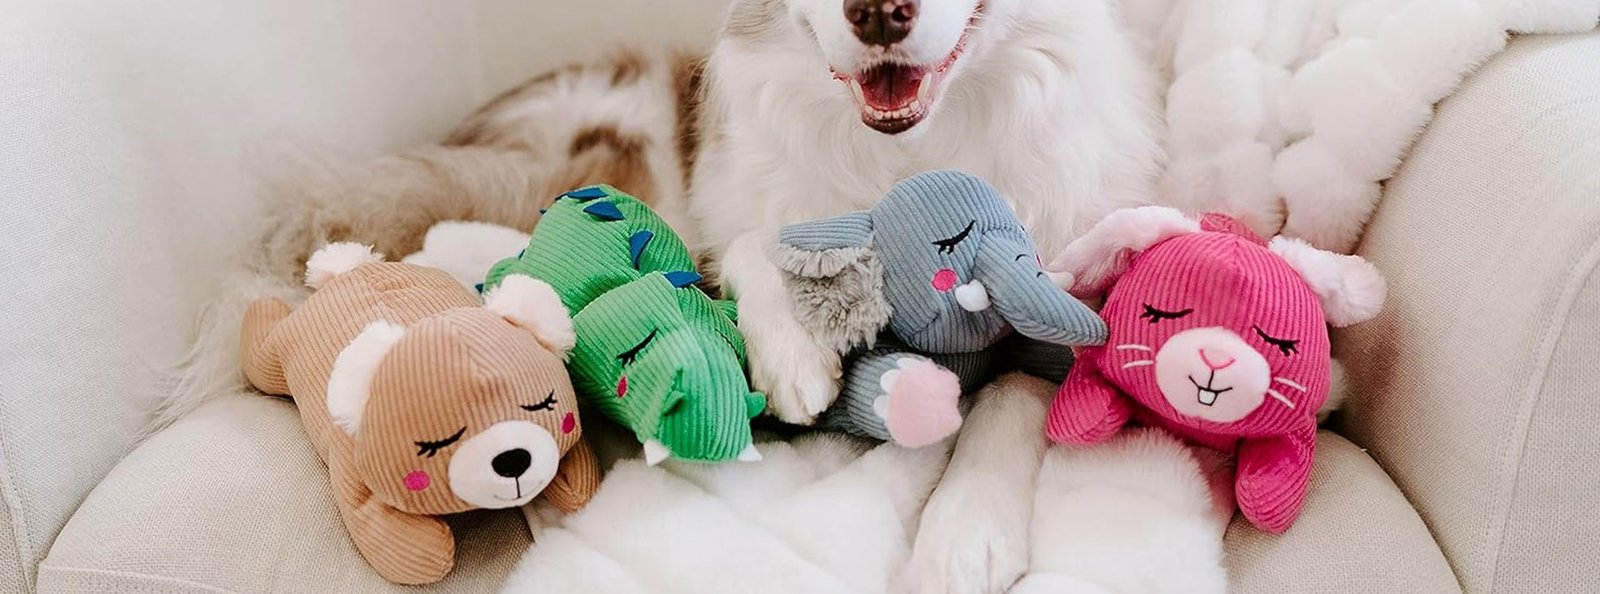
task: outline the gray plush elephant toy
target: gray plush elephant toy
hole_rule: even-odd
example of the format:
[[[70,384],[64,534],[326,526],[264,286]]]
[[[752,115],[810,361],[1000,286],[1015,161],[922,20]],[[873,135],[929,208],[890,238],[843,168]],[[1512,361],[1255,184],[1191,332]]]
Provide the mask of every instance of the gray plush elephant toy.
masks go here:
[[[847,367],[839,400],[819,418],[819,425],[917,448],[945,439],[959,428],[962,418],[961,395],[989,379],[997,345],[1014,330],[1025,337],[1059,346],[1094,346],[1106,341],[1107,327],[1099,316],[1060,288],[1042,268],[1034,244],[994,186],[972,175],[946,170],[918,174],[899,183],[871,210],[785,227],[770,255],[784,274],[798,319],[817,339],[843,353],[857,353]],[[1071,361],[1065,348],[1052,349],[1058,365]]]

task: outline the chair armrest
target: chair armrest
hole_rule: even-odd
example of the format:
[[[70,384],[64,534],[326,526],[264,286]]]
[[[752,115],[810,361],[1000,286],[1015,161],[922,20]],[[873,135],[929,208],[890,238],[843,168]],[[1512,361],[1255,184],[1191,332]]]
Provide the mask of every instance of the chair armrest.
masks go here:
[[[1391,474],[1428,523],[1467,591],[1600,591],[1600,568],[1580,552],[1600,549],[1600,473],[1600,405],[1594,390],[1600,383],[1600,119],[1600,34],[1519,38],[1446,101],[1388,189],[1359,252],[1382,268],[1390,282],[1390,300],[1380,318],[1336,334],[1336,355],[1347,363],[1355,389],[1338,421],[1345,435],[1364,447]]]

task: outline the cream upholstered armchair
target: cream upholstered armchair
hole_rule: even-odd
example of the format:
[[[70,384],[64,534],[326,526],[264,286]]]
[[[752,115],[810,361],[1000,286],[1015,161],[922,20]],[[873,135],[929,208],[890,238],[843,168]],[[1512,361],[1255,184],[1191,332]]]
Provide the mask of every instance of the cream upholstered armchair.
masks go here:
[[[182,355],[198,312],[256,215],[256,159],[278,147],[316,142],[374,152],[430,139],[494,92],[538,71],[633,39],[703,44],[725,0],[557,2],[388,0],[122,3],[61,0],[8,6],[0,23],[0,139],[0,329],[0,592],[394,591],[359,560],[335,514],[324,474],[289,404],[244,393],[224,394],[146,440],[136,438],[164,392],[159,371]],[[1600,166],[1600,35],[1519,39],[1448,101],[1394,181],[1361,249],[1389,275],[1392,299],[1382,318],[1338,335],[1338,348],[1354,375],[1357,392],[1323,437],[1310,501],[1299,525],[1285,537],[1268,537],[1239,524],[1229,533],[1228,561],[1239,592],[1600,592],[1600,429]],[[516,513],[477,513],[455,520],[463,545],[459,566],[438,590],[479,591],[496,589],[529,541]]]

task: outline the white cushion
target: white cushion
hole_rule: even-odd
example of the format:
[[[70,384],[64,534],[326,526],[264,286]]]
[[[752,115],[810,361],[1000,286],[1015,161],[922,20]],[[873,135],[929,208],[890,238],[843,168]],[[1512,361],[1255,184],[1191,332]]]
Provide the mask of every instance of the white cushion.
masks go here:
[[[1331,594],[1388,593],[1426,594],[1461,591],[1446,559],[1415,510],[1382,469],[1356,445],[1330,431],[1318,434],[1316,457],[1307,500],[1296,525],[1280,536],[1259,531],[1238,515],[1229,528],[1225,542],[1225,562],[1234,594],[1326,593]]]
[[[1600,545],[1600,403],[1595,387],[1600,384],[1600,140],[1600,34],[1520,38],[1439,107],[1437,116],[1406,161],[1369,228],[1361,252],[1383,270],[1390,280],[1390,299],[1380,318],[1340,333],[1335,349],[1346,361],[1357,388],[1343,415],[1343,432],[1370,451],[1420,510],[1468,592],[1600,591],[1600,568],[1592,554]]]
[[[147,591],[178,592],[365,592],[416,591],[388,584],[359,557],[336,511],[324,465],[313,451],[293,405],[286,400],[253,394],[239,394],[210,402],[139,446],[96,487],[61,533],[38,572],[39,591],[69,593]],[[524,517],[517,509],[454,515],[451,524],[458,542],[456,568],[432,590],[485,591],[496,589],[531,542]]]

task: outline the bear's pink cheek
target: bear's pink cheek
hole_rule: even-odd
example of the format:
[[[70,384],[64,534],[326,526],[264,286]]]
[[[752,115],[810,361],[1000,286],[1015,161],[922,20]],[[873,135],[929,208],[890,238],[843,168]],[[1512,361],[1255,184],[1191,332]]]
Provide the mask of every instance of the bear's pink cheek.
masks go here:
[[[570,434],[576,427],[576,420],[573,413],[569,412],[564,417],[562,421],[561,428],[563,434]]]
[[[946,268],[937,271],[932,278],[931,284],[934,289],[940,292],[947,292],[953,289],[958,281],[958,277],[952,269]]]
[[[431,483],[431,478],[426,472],[419,470],[410,473],[405,476],[403,481],[406,488],[411,491],[421,491],[427,489]]]

